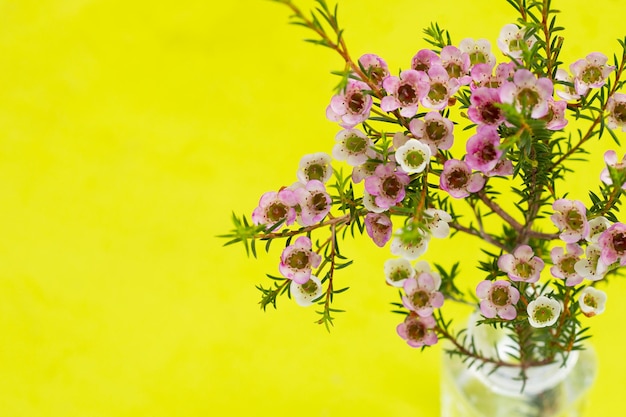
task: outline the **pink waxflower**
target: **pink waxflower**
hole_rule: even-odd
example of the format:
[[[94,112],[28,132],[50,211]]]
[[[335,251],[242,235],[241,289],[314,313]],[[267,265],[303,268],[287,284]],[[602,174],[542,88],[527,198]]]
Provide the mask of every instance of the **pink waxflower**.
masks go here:
[[[410,278],[405,280],[403,287],[406,294],[402,297],[402,301],[405,308],[416,313],[421,317],[431,316],[434,308],[439,308],[443,305],[444,299],[443,294],[438,290],[441,284],[441,278],[437,275],[430,274],[426,272],[423,272],[415,278]]]
[[[327,154],[323,152],[304,155],[299,162],[299,167],[297,173],[297,177],[300,182],[304,184],[311,180],[318,180],[325,184],[331,177],[333,173],[333,171],[331,164],[331,157]]]
[[[471,88],[485,87],[490,88],[497,89],[505,82],[512,80],[514,74],[517,68],[514,62],[507,62],[498,64],[495,68],[495,73],[492,75],[493,66],[486,64],[477,64],[472,68],[470,73],[472,80],[471,85],[470,83]]]
[[[260,199],[259,204],[253,211],[251,217],[254,224],[262,224],[270,227],[280,222],[284,222],[275,229],[277,230],[284,225],[289,225],[293,224],[296,218],[296,212],[295,207],[298,202],[297,198],[293,191],[289,189],[283,189],[278,192],[270,192],[264,193]]]
[[[381,99],[380,107],[384,111],[389,112],[400,109],[400,114],[404,117],[412,117],[417,113],[417,109],[420,102],[428,93],[429,87],[429,80],[428,75],[422,71],[410,70],[401,71],[400,77],[390,76],[384,79],[383,86],[388,95]]]
[[[499,90],[497,89],[485,87],[479,87],[472,91],[470,98],[470,105],[468,109],[467,115],[474,123],[497,126],[506,120],[503,111],[496,105],[501,103],[500,94]]]
[[[332,97],[331,101],[326,110],[326,116],[330,121],[339,122],[340,126],[349,129],[368,119],[372,105],[372,97],[364,91],[370,90],[370,88],[365,82],[352,79],[349,79],[346,86],[345,91]]]
[[[604,85],[609,75],[615,68],[615,66],[606,66],[608,59],[604,54],[598,52],[594,52],[587,55],[584,59],[580,59],[570,65],[570,70],[574,79],[574,87],[577,94],[581,95],[585,95],[590,88],[598,88]]]
[[[376,54],[364,54],[358,60],[361,67],[363,68],[364,72],[374,84],[380,88],[385,77],[389,75],[388,67],[385,61]]]
[[[598,243],[601,249],[600,259],[605,265],[609,266],[618,261],[621,266],[626,265],[626,225],[619,223],[615,223],[601,234]]]
[[[370,194],[375,197],[375,202],[378,207],[385,208],[391,207],[403,200],[406,194],[405,187],[410,181],[410,177],[405,172],[395,171],[395,164],[388,163],[386,164],[379,164],[376,168],[373,175],[368,176],[365,180],[365,190]]]
[[[495,167],[491,170],[485,173],[486,177],[499,176],[507,176],[512,175],[514,171],[512,163],[510,160],[503,157],[501,157]]]
[[[565,117],[565,113],[567,106],[567,102],[562,100],[556,101],[550,97],[548,100],[548,114],[543,118],[546,122],[546,127],[547,129],[556,131],[564,128],[568,123]]]
[[[462,198],[466,197],[470,194],[481,190],[485,183],[484,177],[478,172],[472,173],[467,163],[463,161],[454,159],[449,159],[444,163],[443,170],[440,177],[440,188],[448,193],[455,198]]]
[[[507,273],[508,277],[513,281],[521,281],[529,283],[533,283],[539,280],[540,274],[544,267],[544,261],[539,257],[535,256],[532,248],[527,245],[521,245],[511,254],[504,254],[499,257],[498,262],[498,266],[503,272]]]
[[[441,58],[433,51],[429,49],[422,49],[416,53],[412,59],[411,64],[411,69],[418,71],[428,72],[432,66],[436,64],[441,65]]]
[[[294,193],[297,197],[300,208],[298,215],[298,223],[303,226],[309,226],[319,222],[329,213],[332,204],[330,195],[327,192],[323,183],[317,180],[312,180],[303,185],[300,183],[295,183]]]
[[[500,138],[496,127],[489,125],[479,125],[476,130],[476,134],[470,137],[466,143],[466,147],[467,155],[465,160],[467,164],[471,169],[480,171],[486,173],[495,169],[503,153],[500,147]]]
[[[433,110],[440,110],[444,108],[448,105],[448,99],[456,93],[460,86],[460,83],[458,79],[450,77],[444,67],[439,64],[434,64],[428,71],[429,82],[430,86],[427,94],[422,98],[421,103],[426,107]]]
[[[608,99],[607,104],[607,110],[608,114],[607,119],[607,126],[612,129],[622,128],[620,129],[624,132],[626,132],[626,94],[620,93],[616,93]]]
[[[514,74],[512,82],[505,82],[500,88],[500,98],[503,103],[515,104],[516,110],[521,111],[525,109],[531,110],[531,117],[538,119],[543,117],[548,113],[549,109],[548,100],[552,97],[553,89],[553,85],[551,80],[547,78],[541,78],[537,79],[533,73],[525,69],[518,69]]]
[[[500,35],[497,41],[498,46],[502,52],[504,54],[516,59],[521,57],[524,49],[530,49],[536,41],[536,37],[532,36],[526,39],[526,28],[519,28],[514,24],[506,24],[501,30]]]
[[[485,39],[480,39],[476,40],[469,38],[465,38],[460,42],[459,47],[460,51],[467,53],[470,59],[470,65],[474,67],[479,64],[486,64],[490,69],[494,67],[496,63],[495,55],[491,51],[491,45],[489,41]]]
[[[365,225],[367,233],[377,246],[382,247],[390,240],[392,233],[392,223],[390,219],[387,215],[380,213],[367,213],[365,217]]]
[[[506,320],[514,320],[517,316],[517,311],[515,305],[519,301],[520,295],[519,291],[508,281],[502,280],[493,281],[485,280],[478,284],[476,290],[476,294],[480,300],[480,307],[482,315],[487,318],[494,318],[498,316]]]
[[[550,218],[561,232],[560,239],[567,243],[575,243],[587,237],[589,233],[589,226],[586,215],[586,209],[583,203],[575,200],[559,199],[554,202],[552,207],[555,212]]]
[[[425,115],[422,119],[414,118],[409,122],[409,128],[413,136],[429,146],[432,155],[436,154],[438,150],[446,150],[451,148],[454,140],[453,131],[454,126],[451,120],[443,117],[439,112],[431,111]]]
[[[436,332],[435,333],[436,322],[433,316],[421,317],[414,313],[407,315],[404,321],[398,325],[396,329],[399,336],[406,341],[409,346],[414,347],[430,346],[436,344],[438,340]]]
[[[375,158],[375,153],[372,149],[373,144],[370,138],[362,132],[356,129],[346,129],[337,133],[336,138],[335,136],[336,143],[332,150],[332,154],[334,158],[341,161],[345,160],[351,166],[355,167],[366,163],[369,158]]]
[[[312,242],[307,236],[300,236],[295,242],[284,249],[281,255],[281,260],[279,266],[279,270],[286,278],[290,279],[299,284],[304,284],[310,279],[312,268],[317,268],[321,262],[321,256],[312,250]]]
[[[612,169],[617,171],[618,174],[623,175],[626,170],[626,154],[623,156],[621,161],[618,161],[617,155],[615,151],[611,150],[605,152],[604,157],[605,162],[608,167],[603,169],[600,175],[600,179],[607,185],[612,185],[613,181],[608,166]],[[621,187],[622,189],[626,189],[626,182],[624,182]]]
[[[461,85],[467,85],[471,80],[469,73],[471,62],[469,54],[452,45],[448,45],[443,47],[440,54],[441,64],[445,69],[451,79],[458,79]]]
[[[577,272],[575,268],[576,263],[579,261],[584,252],[581,246],[575,243],[569,243],[566,245],[567,253],[563,247],[554,247],[550,252],[553,265],[550,269],[551,274],[555,277],[567,280],[564,285],[573,286],[580,284],[583,280],[584,277]]]

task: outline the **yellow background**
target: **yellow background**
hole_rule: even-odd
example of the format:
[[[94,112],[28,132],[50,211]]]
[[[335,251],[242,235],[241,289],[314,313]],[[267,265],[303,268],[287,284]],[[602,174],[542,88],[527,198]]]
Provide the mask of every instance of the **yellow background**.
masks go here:
[[[277,273],[278,248],[262,260],[246,259],[241,246],[222,248],[217,235],[229,231],[231,211],[249,214],[263,192],[293,183],[300,155],[317,151],[330,152],[338,126],[325,120],[324,111],[337,81],[330,71],[341,68],[341,61],[331,51],[302,42],[309,32],[287,24],[289,12],[284,6],[260,0],[207,1],[25,0],[0,2],[0,416],[294,416],[434,416],[438,414],[439,346],[422,353],[407,346],[394,333],[399,317],[389,312],[398,295],[383,283],[382,264],[389,254],[366,240],[346,247],[346,255],[359,256],[356,265],[342,272],[340,282],[352,289],[336,298],[336,306],[349,311],[339,316],[332,334],[314,323],[317,314],[280,298],[278,311],[260,312],[256,284],[265,282],[264,273]],[[420,30],[435,20],[451,30],[454,43],[465,37],[488,38],[494,46],[500,28],[516,16],[503,1],[486,1],[342,0],[339,12],[353,57],[372,51],[384,57],[393,70],[407,67],[414,53],[425,46]],[[623,325],[626,285],[618,278],[609,289],[608,312],[592,321],[601,374],[591,397],[594,416],[615,415],[626,388]],[[610,55],[619,50],[615,39],[623,36],[623,0],[576,1],[554,1],[564,12],[561,20],[569,29],[563,58],[567,63],[597,49]],[[603,150],[614,147],[608,138],[596,148],[594,163],[576,165],[575,193],[585,200],[585,187],[596,189]],[[453,253],[468,258],[461,246],[438,243],[431,252],[440,263]],[[313,2],[303,0],[298,3],[307,10]]]

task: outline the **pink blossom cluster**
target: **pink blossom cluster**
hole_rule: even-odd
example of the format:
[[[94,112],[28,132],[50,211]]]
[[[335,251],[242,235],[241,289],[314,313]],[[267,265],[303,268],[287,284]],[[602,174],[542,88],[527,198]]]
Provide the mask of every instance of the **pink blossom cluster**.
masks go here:
[[[395,275],[386,273],[389,285],[401,283],[405,293],[402,300],[410,315],[398,327],[398,334],[414,347],[436,343],[435,322],[430,314],[444,302],[437,289],[441,283],[430,273],[418,274],[406,265],[426,252],[431,236],[446,237],[451,216],[440,209],[436,215],[422,215],[424,219],[430,218],[434,228],[406,226],[394,232],[390,214],[395,207],[402,204],[412,181],[428,174],[433,159],[442,164],[438,187],[455,199],[462,199],[482,190],[490,177],[513,175],[513,164],[506,156],[499,130],[510,125],[501,106],[507,104],[535,119],[544,120],[548,130],[562,130],[567,124],[565,113],[569,101],[579,100],[593,88],[601,87],[614,67],[606,65],[607,57],[595,52],[569,66],[570,71],[559,70],[556,79],[562,89],[555,90],[552,79],[537,76],[521,66],[523,54],[532,48],[536,38],[526,36],[524,30],[512,24],[502,28],[497,45],[511,61],[497,63],[488,40],[463,39],[458,46],[445,46],[439,54],[427,49],[420,50],[413,56],[409,68],[391,76],[386,61],[374,54],[363,55],[359,61],[366,78],[351,79],[343,92],[333,97],[327,109],[327,117],[345,128],[337,134],[333,156],[352,165],[352,178],[355,183],[364,182],[363,206],[369,211],[365,216],[365,230],[377,246],[383,247],[391,240],[391,253],[400,257]],[[621,262],[626,246],[615,234],[622,233],[620,224],[609,226],[602,239],[598,237],[584,249],[578,242],[589,238],[591,228],[600,226],[600,218],[587,222],[583,204],[560,199],[553,204],[555,214],[551,217],[567,246],[553,248],[551,274],[571,286],[580,284],[584,278],[595,280],[601,278],[611,263]],[[510,253],[502,254],[497,265],[509,280],[482,281],[476,290],[483,316],[511,320],[517,317],[517,304],[520,299],[517,283],[536,283],[546,263],[527,245],[522,245]],[[377,148],[370,138],[355,126],[368,119],[376,102],[370,99],[372,94],[380,94],[379,109],[409,120],[409,132],[396,132],[390,149]],[[455,102],[454,96],[464,85],[470,89],[467,117],[477,126],[465,145],[465,155],[460,159],[454,159],[445,153],[454,144],[454,123],[444,116],[446,107]],[[615,94],[608,104],[607,126],[626,128],[626,95]],[[606,154],[608,167],[622,170],[626,162],[618,162],[615,154]],[[532,306],[543,311],[558,311],[548,300]],[[609,168],[601,175],[604,182],[611,183]]]
[[[509,61],[497,63],[488,40],[463,39],[457,46],[447,45],[438,53],[428,49],[418,50],[410,61],[410,67],[392,76],[384,59],[374,54],[363,55],[359,60],[359,70],[349,78],[343,90],[331,98],[326,110],[326,117],[340,126],[332,151],[333,158],[350,166],[352,183],[362,184],[363,228],[376,246],[383,247],[390,243],[389,250],[396,258],[385,262],[385,277],[388,284],[402,289],[402,304],[408,311],[405,320],[397,326],[397,333],[412,347],[432,345],[438,341],[435,313],[444,303],[441,276],[423,261],[412,263],[425,253],[432,238],[445,238],[449,234],[452,215],[419,199],[409,198],[417,183],[430,185],[428,176],[437,175],[439,189],[453,199],[465,199],[478,193],[483,198],[485,186],[492,177],[513,176],[514,169],[501,135],[501,131],[514,126],[502,107],[512,108],[530,118],[543,121],[548,130],[561,131],[568,123],[565,114],[569,103],[583,100],[592,90],[603,86],[615,67],[608,65],[606,56],[596,51],[571,64],[568,71],[559,68],[554,79],[538,76],[522,66],[524,57],[537,41],[516,25],[505,25],[496,44]],[[498,257],[499,276],[479,282],[475,290],[482,315],[488,319],[514,320],[525,308],[531,326],[546,327],[555,323],[563,307],[548,294],[539,294],[530,302],[523,290],[537,288],[548,261],[550,275],[569,287],[581,285],[585,280],[598,281],[618,265],[626,265],[626,225],[597,215],[591,218],[582,202],[558,198],[552,205],[551,219],[564,246],[551,247],[550,258],[525,243]],[[271,232],[296,223],[305,228],[318,224],[328,217],[333,203],[325,184],[332,176],[331,157],[325,154],[311,154],[302,159],[297,174],[298,181],[290,186],[264,193],[252,214],[253,222]],[[291,282],[290,292],[300,305],[309,305],[322,295],[321,283],[314,273],[323,260],[309,237],[302,236],[289,243],[280,255],[279,272]],[[466,115],[473,125],[462,158],[454,159],[449,151],[454,145],[455,125],[449,117],[448,108],[454,104],[461,88],[467,99]],[[626,129],[626,94],[615,93],[606,103],[606,127]],[[601,180],[609,186],[619,179],[626,190],[626,155],[620,162],[614,151],[604,154],[607,167],[601,174]],[[373,112],[381,116],[387,113],[404,122],[405,131],[372,135],[367,123]],[[584,314],[591,316],[602,312],[606,296],[590,286],[580,292],[579,305]],[[396,229],[391,217],[406,206],[414,210],[411,220]]]

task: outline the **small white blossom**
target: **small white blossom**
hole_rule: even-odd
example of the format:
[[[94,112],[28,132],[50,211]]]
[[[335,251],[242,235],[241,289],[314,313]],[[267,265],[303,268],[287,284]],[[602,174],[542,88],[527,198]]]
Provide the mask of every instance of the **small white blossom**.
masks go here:
[[[585,287],[580,294],[578,301],[580,309],[587,317],[591,317],[600,314],[604,312],[606,303],[607,297],[606,293],[593,287]]]
[[[330,179],[333,173],[331,165],[331,157],[327,154],[323,152],[319,152],[317,153],[309,154],[302,157],[300,161],[297,173],[297,177],[300,182],[304,184],[308,183],[311,180],[318,180],[325,184]]]
[[[300,284],[293,280],[290,285],[290,292],[297,304],[304,307],[314,304],[313,301],[322,295],[322,285],[320,280],[315,275],[311,275],[308,281],[302,284]]]
[[[419,237],[410,242],[404,242],[398,236],[393,239],[390,246],[390,250],[392,254],[403,257],[409,260],[414,260],[425,253],[427,249],[429,241],[429,236],[423,235],[419,235]],[[401,234],[401,229],[397,232]]]
[[[410,139],[396,150],[395,154],[396,160],[399,164],[402,170],[407,173],[420,173],[425,169],[431,158],[431,151],[428,145],[425,144],[416,139]]]
[[[402,288],[406,279],[415,277],[416,273],[408,260],[404,258],[400,258],[396,259],[390,259],[385,262],[384,266],[384,270],[386,281],[389,285],[400,288]]]
[[[561,305],[558,301],[546,296],[539,296],[537,299],[530,302],[527,307],[528,319],[532,327],[539,328],[550,326],[554,324],[560,315],[562,309]]]

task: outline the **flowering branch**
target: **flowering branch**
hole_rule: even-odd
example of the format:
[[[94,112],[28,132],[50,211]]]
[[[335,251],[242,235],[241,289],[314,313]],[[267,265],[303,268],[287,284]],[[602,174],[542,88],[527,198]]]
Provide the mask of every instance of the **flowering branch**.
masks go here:
[[[302,306],[321,305],[320,320],[328,330],[334,319],[334,296],[349,288],[336,289],[340,271],[353,263],[339,251],[342,239],[367,235],[377,247],[387,247],[394,257],[383,264],[386,285],[400,289],[403,320],[396,328],[398,335],[413,347],[426,347],[446,338],[453,344],[450,353],[473,363],[519,368],[523,381],[528,368],[566,359],[588,336],[579,318],[603,313],[607,296],[594,285],[626,264],[626,225],[616,217],[626,183],[626,156],[620,161],[613,150],[604,155],[606,167],[599,175],[600,193],[589,192],[590,203],[566,198],[568,163],[583,152],[592,138],[601,139],[606,131],[618,144],[617,130],[626,131],[626,94],[620,92],[626,82],[622,78],[626,69],[626,39],[620,41],[622,55],[609,66],[607,56],[596,51],[566,66],[558,60],[565,43],[551,0],[506,0],[518,12],[517,22],[504,25],[496,44],[507,60],[498,63],[488,40],[465,39],[455,46],[448,31],[433,22],[424,30],[425,40],[432,49],[418,49],[408,68],[393,76],[381,56],[369,53],[352,60],[337,18],[337,7],[331,10],[324,0],[316,0],[317,7],[308,17],[290,0],[273,0],[291,8],[293,23],[313,31],[317,37],[306,41],[335,50],[344,62],[340,83],[326,109],[326,117],[340,126],[331,155],[322,152],[304,156],[298,166],[295,183],[263,194],[249,219],[233,215],[234,231],[223,236],[229,245],[240,241],[256,257],[255,241],[265,241],[268,253],[273,240],[285,240],[278,268],[282,277],[268,276],[275,283],[269,288],[260,287],[263,309],[285,294]],[[492,252],[481,246],[482,257],[475,266],[482,277],[471,294],[458,291],[459,263],[454,263],[449,271],[437,263],[435,269],[423,258],[432,239],[452,239],[461,234],[473,236],[497,249]],[[482,317],[474,326],[490,326],[500,330],[514,348],[513,353],[483,352],[475,342],[471,328],[455,333],[441,313],[444,304],[453,301],[473,305]],[[573,140],[567,129],[570,118],[586,125]],[[337,164],[350,166],[351,175],[345,177]],[[483,219],[492,213],[500,229]],[[468,224],[462,215],[470,208],[472,217]],[[453,109],[460,111],[461,119],[452,121]],[[464,140],[464,153],[452,144]],[[334,175],[334,185],[326,185]]]

